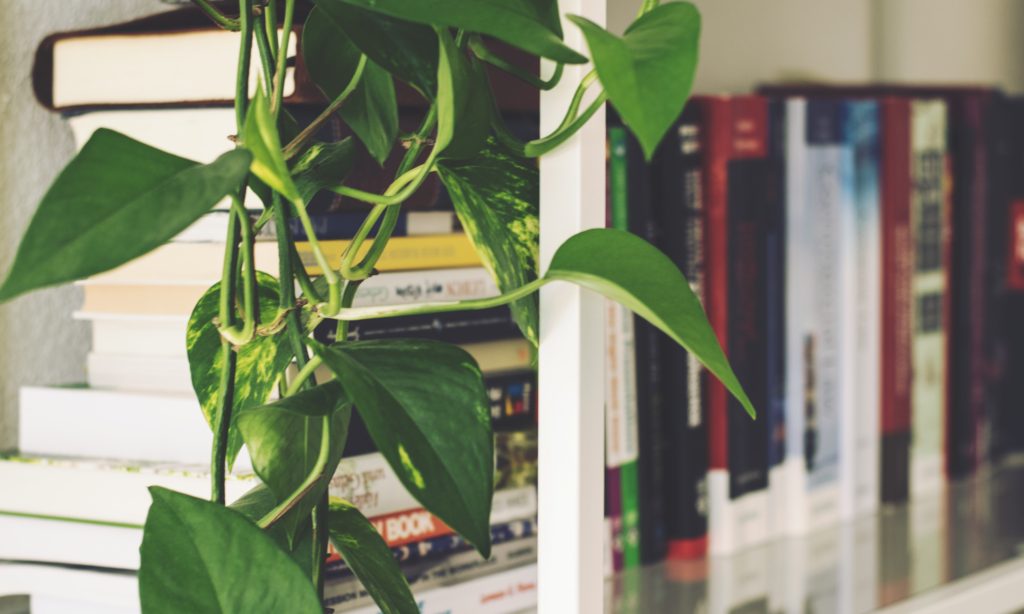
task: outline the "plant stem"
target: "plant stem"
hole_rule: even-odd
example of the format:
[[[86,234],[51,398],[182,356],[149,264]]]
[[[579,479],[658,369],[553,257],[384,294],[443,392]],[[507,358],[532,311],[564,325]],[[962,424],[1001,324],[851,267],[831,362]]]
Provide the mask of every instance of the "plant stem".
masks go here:
[[[203,12],[217,25],[225,30],[234,31],[239,31],[241,27],[240,19],[232,19],[219,12],[216,8],[209,4],[208,0],[192,0],[193,3]]]
[[[261,73],[264,89],[269,95],[272,94],[272,85],[274,60],[275,56],[272,46],[273,44],[266,34],[265,28],[256,27],[254,35],[261,62]]]
[[[275,57],[278,52],[277,43],[277,5],[276,1],[269,1],[264,8],[264,32],[266,37],[269,41],[269,45],[270,57]]]
[[[310,473],[299,487],[287,498],[270,511],[262,518],[257,523],[260,528],[265,529],[271,526],[278,521],[293,508],[307,494],[315,487],[316,483],[324,474],[329,457],[330,447],[330,431],[332,415],[328,414],[322,417],[322,429],[319,453],[314,465]]]
[[[277,63],[273,78],[273,92],[270,109],[275,118],[280,110],[283,98],[283,86],[286,67],[289,40],[292,32],[295,8],[295,0],[285,0],[285,7],[281,38],[281,42],[276,51],[277,55]]]
[[[367,56],[361,55],[355,71],[350,81],[343,90],[322,113],[321,113],[290,142],[283,149],[284,160],[289,160],[299,153],[301,149],[316,133],[320,128],[345,102],[359,84],[367,62]]]
[[[543,138],[528,142],[524,149],[524,154],[528,157],[538,157],[556,148],[574,135],[601,107],[607,100],[607,94],[603,91],[589,106],[583,113],[568,125]]]
[[[503,305],[527,296],[555,278],[549,277],[534,280],[509,292],[492,297],[478,299],[459,301],[424,303],[408,306],[387,306],[346,308],[339,310],[335,315],[323,315],[327,318],[348,321],[358,321],[370,319],[398,317],[410,315],[428,314],[468,310],[481,310]]]
[[[221,504],[225,503],[225,480],[227,451],[234,398],[234,390],[237,356],[230,342],[222,337],[221,344],[222,365],[218,387],[216,417],[211,464],[211,500]],[[252,0],[239,0],[240,50],[236,76],[235,110],[237,131],[241,135],[248,99],[248,76],[251,56],[252,34]],[[238,235],[241,221],[235,216],[235,221],[229,224],[224,267],[222,273],[219,307],[219,318],[222,325],[229,327],[234,326],[235,272],[238,256]],[[243,184],[237,198],[244,199],[246,188]]]
[[[294,288],[294,272],[296,268],[293,261],[294,247],[288,225],[286,203],[274,192],[272,204],[274,211],[278,247],[279,269],[281,276],[279,282],[280,308],[287,311],[285,333],[295,356],[297,365],[300,369],[306,364],[307,358],[306,349],[303,339],[304,333],[300,316],[297,309]],[[303,266],[299,262],[298,267]]]
[[[329,187],[327,189],[341,195],[372,204],[389,206],[400,204],[409,198],[421,185],[433,168],[440,151],[435,148],[424,163],[408,171],[397,178],[382,195],[344,186],[345,185]]]
[[[314,548],[311,574],[319,599],[323,603],[325,582],[324,571],[324,564],[327,554],[329,530],[328,512],[329,508],[329,494],[325,491],[320,500],[314,508],[312,514],[312,536],[314,543]]]

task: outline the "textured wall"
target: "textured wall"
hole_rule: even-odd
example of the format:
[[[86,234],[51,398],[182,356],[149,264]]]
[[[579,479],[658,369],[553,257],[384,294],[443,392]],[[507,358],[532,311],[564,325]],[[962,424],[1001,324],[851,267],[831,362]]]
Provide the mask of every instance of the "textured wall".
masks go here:
[[[36,46],[43,37],[52,32],[96,26],[130,19],[168,8],[155,0],[3,0],[0,33],[0,174],[0,271],[9,269],[18,242],[46,188],[74,152],[71,134],[63,119],[37,105],[31,90],[30,72]],[[70,320],[70,312],[80,304],[81,293],[71,286],[65,286],[32,293],[0,307],[0,449],[15,445],[18,387],[28,384],[70,383],[84,380],[84,362],[89,343],[87,326]]]

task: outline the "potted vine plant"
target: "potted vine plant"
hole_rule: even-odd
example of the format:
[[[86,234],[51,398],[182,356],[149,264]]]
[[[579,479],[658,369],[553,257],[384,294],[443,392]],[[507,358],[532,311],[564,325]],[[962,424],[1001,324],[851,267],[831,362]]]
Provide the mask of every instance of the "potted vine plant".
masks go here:
[[[413,496],[488,557],[493,445],[485,389],[475,361],[458,347],[422,340],[345,342],[349,321],[509,305],[525,337],[537,343],[537,288],[558,281],[578,284],[625,304],[693,353],[754,414],[695,297],[672,261],[637,236],[610,229],[588,230],[564,242],[546,271],[538,270],[538,158],[569,138],[609,100],[649,157],[688,97],[696,65],[700,18],[692,4],[648,1],[622,38],[580,17],[568,17],[587,39],[590,59],[564,45],[557,0],[316,0],[303,29],[304,62],[330,103],[312,125],[299,127],[281,106],[286,54],[296,12],[295,0],[264,3],[240,0],[235,18],[204,0],[193,0],[218,26],[241,32],[236,92],[237,146],[210,164],[198,165],[105,129],[97,132],[60,174],[41,202],[0,291],[0,300],[111,269],[165,243],[226,196],[233,202],[221,280],[201,297],[189,320],[186,343],[194,387],[213,436],[210,501],[154,487],[141,550],[140,597],[145,612],[321,612],[325,550],[329,538],[383,612],[418,612],[409,587],[381,537],[354,505],[326,497],[327,484],[342,456],[351,411],[358,411],[376,445]],[[352,308],[353,298],[383,252],[402,205],[431,173],[437,173],[453,200],[458,217],[503,294],[483,300],[395,307]],[[593,62],[558,129],[525,144],[508,133],[494,103],[482,66],[486,63],[546,90],[560,80],[560,68],[547,82],[521,71],[488,49],[491,36],[558,65]],[[319,246],[305,206],[320,190],[330,190],[367,204],[367,218],[335,268]],[[346,186],[357,143],[351,138],[329,144],[314,140],[318,126],[338,112],[370,154],[382,161],[396,146],[408,147],[394,180],[381,195]],[[398,139],[394,78],[417,89],[429,106],[416,135]],[[244,443],[262,484],[225,507],[224,475]],[[264,224],[276,225],[280,280],[258,271],[252,236]],[[311,280],[298,258],[288,221],[294,217],[301,223],[323,276]],[[328,318],[337,322],[339,342],[326,347],[310,339],[311,329]],[[251,220],[243,202],[250,190],[262,200],[264,214]],[[251,62],[258,62],[263,79],[253,94],[248,87]],[[335,379],[316,383],[313,372],[324,364]],[[581,109],[586,90],[601,88],[591,104]]]

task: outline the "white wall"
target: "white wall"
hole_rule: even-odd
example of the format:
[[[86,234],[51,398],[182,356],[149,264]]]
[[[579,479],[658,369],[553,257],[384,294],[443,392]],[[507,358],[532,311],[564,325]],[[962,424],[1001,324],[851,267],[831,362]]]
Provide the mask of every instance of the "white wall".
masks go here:
[[[878,80],[996,84],[1012,91],[1024,91],[1024,0],[693,0],[703,14],[703,30],[696,91],[704,93],[744,92],[763,81],[798,78],[812,78],[836,81]],[[621,32],[635,15],[640,4],[639,0],[609,0],[609,22],[611,30]]]
[[[121,21],[168,8],[155,0],[2,0],[0,28],[0,220],[0,273],[9,269],[18,242],[42,194],[74,152],[71,134],[62,118],[38,106],[32,94],[30,74],[34,52],[40,40],[49,33]],[[26,295],[0,307],[0,449],[13,446],[15,442],[18,387],[32,383],[66,383],[84,380],[84,362],[88,344],[87,327],[71,321],[70,313],[80,301],[81,294],[71,287],[66,286]]]

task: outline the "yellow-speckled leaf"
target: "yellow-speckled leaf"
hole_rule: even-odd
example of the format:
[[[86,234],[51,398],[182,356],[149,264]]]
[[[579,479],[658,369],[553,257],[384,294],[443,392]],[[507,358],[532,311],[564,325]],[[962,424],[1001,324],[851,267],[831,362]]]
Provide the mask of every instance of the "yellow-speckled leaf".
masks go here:
[[[537,278],[539,222],[538,218],[539,182],[538,170],[535,162],[518,156],[491,138],[484,149],[473,158],[462,160],[442,160],[437,170],[450,195],[462,225],[502,292],[509,292]],[[512,303],[511,308],[518,325],[526,337],[536,345],[538,336],[538,301],[536,293]]]
[[[243,442],[237,427],[237,419],[240,409],[265,404],[281,374],[291,362],[293,354],[282,333],[274,336],[256,338],[238,351],[233,417],[228,440],[228,465],[232,464]],[[220,284],[216,283],[197,302],[190,317],[186,334],[186,345],[193,386],[208,424],[214,425],[218,406],[220,369],[224,366],[221,348],[221,338],[214,321],[218,313]],[[278,281],[272,276],[258,271],[257,277],[262,323],[273,321],[279,302]]]

